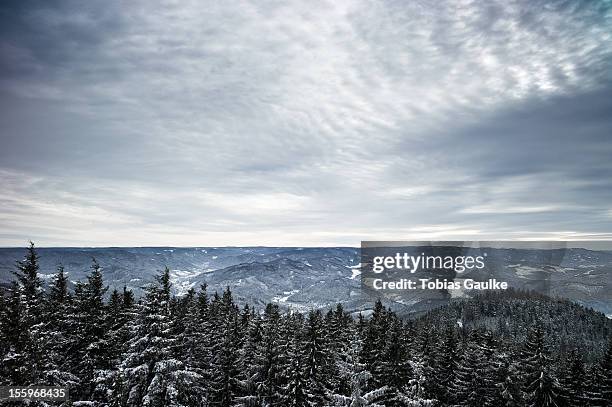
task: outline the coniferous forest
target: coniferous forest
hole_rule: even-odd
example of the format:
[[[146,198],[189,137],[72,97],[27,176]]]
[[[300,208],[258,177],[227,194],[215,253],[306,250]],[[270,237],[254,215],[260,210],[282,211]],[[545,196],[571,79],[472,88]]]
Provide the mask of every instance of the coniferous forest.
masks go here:
[[[312,310],[308,314],[285,312],[271,303],[262,310],[236,304],[229,288],[222,293],[208,293],[205,285],[178,298],[173,296],[168,269],[159,273],[140,299],[127,289],[110,291],[102,279],[101,267],[93,259],[90,275],[72,289],[61,266],[47,288],[38,275],[38,259],[33,244],[16,268],[14,282],[0,295],[0,385],[69,386],[70,402],[7,402],[3,405],[126,406],[224,406],[610,406],[612,398],[612,322],[603,315],[567,301],[524,292],[491,293],[474,299],[454,302],[415,318],[403,319],[377,302],[371,315],[348,314],[340,305],[330,310]]]

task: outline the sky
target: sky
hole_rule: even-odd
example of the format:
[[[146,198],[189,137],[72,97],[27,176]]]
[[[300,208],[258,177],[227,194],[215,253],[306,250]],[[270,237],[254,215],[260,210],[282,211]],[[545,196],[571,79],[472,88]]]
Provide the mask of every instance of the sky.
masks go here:
[[[419,240],[612,239],[612,1],[308,1],[43,1],[0,2],[0,246],[24,246],[30,239],[40,246],[358,246],[361,240]]]

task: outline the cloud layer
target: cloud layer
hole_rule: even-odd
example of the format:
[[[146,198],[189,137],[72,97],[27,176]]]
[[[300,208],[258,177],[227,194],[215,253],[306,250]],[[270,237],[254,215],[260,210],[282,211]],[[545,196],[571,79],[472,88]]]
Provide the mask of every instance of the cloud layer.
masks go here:
[[[0,245],[22,245],[28,238],[45,245],[353,245],[367,239],[419,239],[612,238],[612,9],[608,2],[458,1],[441,2],[351,1],[318,2],[101,2],[5,3],[0,6],[0,201]]]

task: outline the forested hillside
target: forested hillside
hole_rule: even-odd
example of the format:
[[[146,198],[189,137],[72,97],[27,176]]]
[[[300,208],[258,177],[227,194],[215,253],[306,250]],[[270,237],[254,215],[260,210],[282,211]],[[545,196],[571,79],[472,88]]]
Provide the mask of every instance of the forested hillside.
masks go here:
[[[222,293],[208,293],[205,285],[178,298],[172,295],[169,270],[162,271],[137,300],[130,290],[107,292],[98,264],[94,262],[87,278],[68,291],[67,279],[61,267],[46,290],[39,277],[36,251],[31,247],[24,261],[19,263],[12,286],[0,297],[0,385],[45,385],[70,387],[70,401],[62,405],[91,406],[471,406],[608,406],[612,397],[612,371],[611,322],[601,314],[575,304],[528,293],[493,294],[450,304],[412,320],[403,320],[377,302],[371,317],[351,317],[340,305],[330,310],[314,309],[305,314],[283,312],[273,303],[262,309],[236,306],[229,288]]]
[[[554,356],[564,360],[574,349],[579,349],[586,361],[593,361],[604,353],[608,340],[612,335],[612,321],[603,314],[564,299],[553,299],[536,293],[515,291],[511,289],[507,291],[489,291],[471,300],[453,302],[429,312],[415,322],[420,330],[429,328],[440,334],[445,330],[448,324],[457,323],[460,335],[465,338],[474,330],[491,331],[504,347],[514,348],[525,341],[530,333],[530,328],[537,326],[543,330],[548,345],[555,349]]]
[[[52,280],[58,265],[64,265],[69,289],[73,290],[77,281],[86,279],[93,257],[99,262],[105,283],[112,289],[126,286],[138,298],[144,294],[143,287],[154,280],[154,273],[169,267],[172,293],[182,297],[190,288],[198,289],[204,283],[211,292],[221,292],[228,286],[232,287],[234,301],[242,306],[247,303],[261,310],[269,302],[278,304],[282,311],[290,309],[306,312],[311,308],[332,308],[340,302],[347,311],[371,310],[375,303],[361,291],[362,271],[361,265],[369,261],[361,257],[360,249],[345,247],[159,247],[54,248],[37,248],[39,256],[39,275],[46,284]],[[427,270],[427,276],[456,281],[469,278],[481,282],[494,278],[517,290],[527,290],[567,299],[612,316],[612,252],[608,251],[573,248],[549,250],[481,247],[467,250],[464,255],[480,255],[487,252],[487,261],[483,270],[467,270],[462,273],[446,270]],[[469,298],[478,294],[479,290],[451,289],[414,291],[383,297],[383,304],[402,316],[426,311],[444,305],[454,298]],[[15,263],[23,258],[24,248],[0,248],[0,287],[8,287],[12,281]],[[428,248],[416,246],[408,246],[402,249],[409,253],[417,254]],[[392,253],[398,248],[386,248]]]

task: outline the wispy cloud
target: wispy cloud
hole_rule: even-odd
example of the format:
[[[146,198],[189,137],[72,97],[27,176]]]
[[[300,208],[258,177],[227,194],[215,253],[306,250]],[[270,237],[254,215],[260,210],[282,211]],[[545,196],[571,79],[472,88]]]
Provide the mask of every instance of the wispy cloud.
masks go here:
[[[596,236],[610,231],[609,203],[612,196],[611,134],[612,130],[612,11],[609,3],[508,1],[388,2],[335,1],[323,2],[107,2],[100,4],[67,1],[35,4],[19,3],[0,5],[0,181],[3,188],[0,244],[15,245],[30,237],[44,245],[354,244],[374,236],[413,238],[452,232],[454,236],[514,238],[560,232]],[[442,233],[435,225],[447,225]]]

